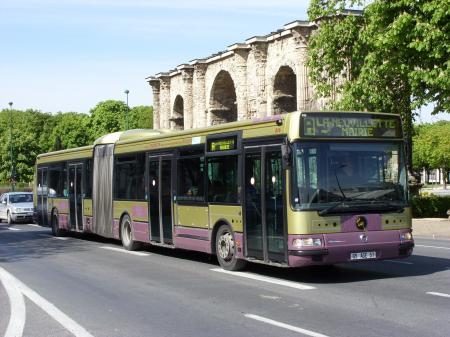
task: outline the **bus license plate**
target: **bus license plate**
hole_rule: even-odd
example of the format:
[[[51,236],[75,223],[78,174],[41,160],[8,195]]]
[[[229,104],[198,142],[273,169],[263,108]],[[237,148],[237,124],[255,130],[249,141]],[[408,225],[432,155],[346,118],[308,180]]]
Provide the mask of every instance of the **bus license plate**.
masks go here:
[[[356,260],[371,259],[375,259],[376,257],[376,253],[375,251],[372,251],[368,252],[363,252],[351,253],[351,257],[350,255],[351,260]]]

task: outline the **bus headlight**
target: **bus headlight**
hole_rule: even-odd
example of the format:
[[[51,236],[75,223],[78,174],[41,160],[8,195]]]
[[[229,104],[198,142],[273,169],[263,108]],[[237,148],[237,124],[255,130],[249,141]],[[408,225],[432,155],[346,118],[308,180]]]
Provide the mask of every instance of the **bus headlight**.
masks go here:
[[[408,232],[404,233],[401,233],[400,236],[401,241],[413,240],[412,239],[412,233]]]
[[[294,247],[298,248],[305,247],[315,247],[322,246],[322,240],[319,238],[295,238],[292,243]]]

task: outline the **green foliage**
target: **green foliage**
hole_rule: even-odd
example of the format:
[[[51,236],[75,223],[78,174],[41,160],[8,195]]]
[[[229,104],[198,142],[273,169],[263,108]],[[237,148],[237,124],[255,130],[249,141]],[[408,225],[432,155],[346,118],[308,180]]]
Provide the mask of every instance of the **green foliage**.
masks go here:
[[[413,138],[413,168],[417,171],[424,169],[428,170],[433,169],[443,169],[445,177],[450,170],[450,121],[441,121],[436,123],[417,126],[415,130],[415,135]]]
[[[311,37],[309,42],[308,61],[311,79],[319,96],[332,97],[337,92],[340,98],[337,102],[331,102],[330,108],[346,110],[359,110],[380,111],[401,114],[405,123],[405,130],[410,137],[412,133],[413,110],[428,103],[435,102],[434,113],[450,111],[450,11],[449,0],[433,1],[399,0],[389,1],[376,0],[370,3],[359,16],[352,13],[343,14],[343,7],[358,4],[358,1],[333,0],[312,0],[309,10],[310,20],[317,20],[319,28]]]
[[[11,178],[12,165],[15,169],[15,180],[21,182],[29,182],[33,180],[34,172],[34,165],[38,154],[46,152],[82,146],[90,144],[98,137],[111,132],[125,130],[125,118],[128,108],[124,102],[109,100],[97,104],[91,111],[91,115],[76,113],[74,112],[51,114],[33,110],[20,111],[7,109],[0,111],[0,182],[8,183]],[[152,128],[152,107],[146,106],[137,106],[129,110],[129,128]],[[13,165],[11,161],[11,138],[12,140],[12,149]],[[12,130],[12,138],[9,134]]]
[[[450,196],[439,196],[432,195],[424,197],[420,196],[411,198],[413,217],[417,218],[430,217],[447,217],[446,211],[450,209]]]
[[[11,162],[11,136],[10,131],[12,131],[12,148],[15,171],[15,180],[27,182],[32,180],[34,172],[34,164],[37,155],[43,151],[40,140],[44,138],[44,134],[45,126],[51,118],[51,114],[44,114],[34,110],[18,111],[2,110],[0,114],[0,181],[10,181],[12,167]],[[10,130],[10,119],[12,123],[12,130]]]
[[[153,108],[150,106],[137,106],[130,109],[129,120],[129,129],[151,129],[153,126]]]
[[[91,111],[91,117],[87,124],[88,128],[91,130],[90,139],[93,140],[105,134],[125,130],[126,128],[126,120],[128,117],[128,129],[145,128],[152,128],[153,122],[153,108],[148,106],[137,106],[128,110],[127,106],[123,101],[107,100],[98,103]]]
[[[94,108],[90,110],[91,116],[89,123],[89,128],[91,132],[91,139],[95,139],[105,134],[120,131],[125,129],[125,119],[127,111],[127,105],[122,101],[110,100],[106,100],[108,101],[103,101],[97,104]]]
[[[59,113],[54,116],[55,124],[51,132],[49,139],[50,146],[49,150],[53,151],[76,147],[87,145],[91,143],[90,133],[88,128],[90,120],[90,116],[83,114],[79,114],[72,112],[67,113]]]

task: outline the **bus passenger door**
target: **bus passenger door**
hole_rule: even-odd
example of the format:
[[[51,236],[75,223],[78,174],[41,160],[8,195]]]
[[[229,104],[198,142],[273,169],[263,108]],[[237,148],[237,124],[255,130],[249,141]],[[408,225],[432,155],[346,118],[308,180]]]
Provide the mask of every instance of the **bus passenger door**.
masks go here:
[[[70,226],[72,230],[76,230],[80,231],[83,230],[83,206],[82,208],[83,200],[83,192],[82,188],[83,176],[83,163],[78,163],[76,164],[69,164],[69,189],[68,193],[69,201],[69,206]]]
[[[172,155],[164,155],[160,156],[149,156],[149,166],[148,179],[149,185],[148,189],[149,195],[149,213],[150,235],[150,240],[157,243],[171,244],[173,243],[172,210],[172,185],[171,181],[172,171]]]
[[[48,190],[47,184],[48,182],[48,168],[47,167],[43,168],[39,168],[37,174],[37,213],[38,223],[43,226],[48,226],[47,202]]]
[[[286,236],[284,213],[284,181],[281,156],[281,147],[272,145],[270,146],[245,147],[244,171],[245,187],[245,226],[246,256],[252,258],[269,262],[275,262],[282,263],[287,261],[286,250]]]

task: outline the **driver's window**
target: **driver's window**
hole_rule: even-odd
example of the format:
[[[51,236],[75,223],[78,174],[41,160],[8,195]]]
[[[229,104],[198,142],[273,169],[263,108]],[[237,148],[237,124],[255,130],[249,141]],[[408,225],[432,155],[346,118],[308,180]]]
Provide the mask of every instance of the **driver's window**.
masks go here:
[[[398,151],[393,151],[385,154],[385,165],[384,169],[385,177],[385,181],[388,182],[394,183],[398,182],[398,166],[399,158]]]
[[[307,188],[316,189],[317,187],[317,148],[306,148],[297,150],[297,156],[296,154],[297,164],[296,162],[297,170],[297,183],[299,189],[303,187]]]

